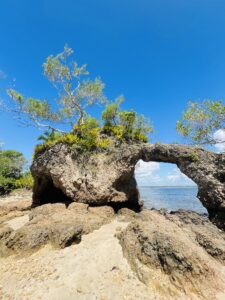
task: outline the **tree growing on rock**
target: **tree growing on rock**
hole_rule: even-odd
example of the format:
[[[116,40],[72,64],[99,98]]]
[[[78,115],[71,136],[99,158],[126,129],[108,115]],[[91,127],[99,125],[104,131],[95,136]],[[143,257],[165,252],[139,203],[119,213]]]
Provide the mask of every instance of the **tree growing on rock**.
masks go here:
[[[66,45],[63,51],[55,56],[50,55],[43,64],[44,74],[51,83],[57,92],[57,98],[55,101],[43,100],[24,96],[14,89],[9,89],[7,92],[9,96],[8,101],[3,107],[8,111],[13,112],[20,121],[26,125],[34,125],[43,130],[43,134],[37,139],[44,142],[36,146],[35,153],[43,151],[57,143],[65,143],[71,146],[75,146],[82,151],[88,151],[106,149],[110,146],[109,136],[114,136],[117,142],[126,142],[130,141],[135,142],[148,142],[147,134],[152,132],[152,125],[141,115],[139,116],[134,110],[124,111],[120,109],[120,105],[124,97],[117,98],[114,102],[110,102],[106,97],[104,93],[104,84],[99,78],[91,79],[88,76],[89,74],[85,65],[79,66],[77,62],[72,58],[73,50]],[[94,118],[88,114],[90,106],[101,104],[105,106],[100,121]]]
[[[85,65],[79,66],[77,62],[72,59],[73,50],[67,46],[65,46],[63,51],[55,56],[51,55],[48,57],[43,65],[44,74],[51,83],[57,92],[57,100],[53,103],[46,99],[43,100],[30,97],[25,97],[20,93],[14,89],[10,89],[7,91],[11,101],[5,105],[6,110],[13,112],[22,122],[29,125],[31,124],[44,129],[61,132],[64,132],[55,126],[57,123],[62,124],[68,124],[72,129],[75,123],[79,127],[83,124],[86,113],[86,109],[90,106],[100,104],[105,102],[106,98],[103,91],[105,85],[99,78],[91,79],[87,77],[89,74]]]
[[[221,101],[214,101],[206,100],[200,103],[196,102],[189,102],[188,106],[183,113],[181,119],[177,122],[176,127],[178,132],[183,136],[189,139],[192,143],[202,145],[206,145],[225,144],[224,136],[225,134],[225,104]]]
[[[138,115],[134,110],[126,111],[120,109],[120,105],[124,99],[120,97],[113,102],[107,104],[102,114],[102,119],[104,123],[103,128],[104,132],[114,135],[121,140],[134,141],[138,141],[147,142],[148,138],[147,139],[147,134],[153,132],[153,127],[149,120],[142,115]]]

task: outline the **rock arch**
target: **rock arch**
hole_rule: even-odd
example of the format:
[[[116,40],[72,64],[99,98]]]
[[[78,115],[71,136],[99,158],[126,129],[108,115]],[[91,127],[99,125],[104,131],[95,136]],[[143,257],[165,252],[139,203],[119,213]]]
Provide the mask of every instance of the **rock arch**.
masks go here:
[[[61,191],[61,196],[65,194],[65,199],[72,201],[86,203],[90,205],[100,205],[125,206],[137,209],[141,207],[137,185],[134,176],[134,169],[137,162],[140,159],[147,162],[151,161],[173,163],[177,165],[180,170],[198,185],[198,194],[197,196],[204,206],[208,211],[210,220],[214,222],[218,227],[225,229],[225,154],[218,154],[198,148],[184,145],[172,144],[123,144],[112,147],[107,151],[102,153],[84,154],[78,154],[68,146],[61,144],[55,145],[41,154],[37,154],[33,162],[31,169],[34,179],[33,205],[40,205],[52,200],[50,195],[45,190],[47,185],[40,184],[40,180],[46,179],[51,182],[56,189]],[[49,200],[42,196],[48,194]]]

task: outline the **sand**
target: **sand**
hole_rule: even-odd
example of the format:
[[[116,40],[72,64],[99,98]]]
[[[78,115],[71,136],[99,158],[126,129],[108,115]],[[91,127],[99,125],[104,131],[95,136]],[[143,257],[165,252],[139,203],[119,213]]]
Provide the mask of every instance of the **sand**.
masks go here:
[[[83,236],[81,243],[61,250],[55,250],[49,245],[28,257],[20,258],[13,256],[6,258],[0,258],[0,299],[16,299],[20,300],[31,299],[56,300],[85,299],[90,300],[94,299],[103,300],[131,300],[140,299],[147,300],[154,299],[153,292],[137,279],[123,255],[121,247],[118,240],[115,235],[121,228],[126,228],[127,224],[116,219],[112,222],[104,226],[90,234]],[[27,215],[10,221],[13,226],[17,227],[26,220]]]

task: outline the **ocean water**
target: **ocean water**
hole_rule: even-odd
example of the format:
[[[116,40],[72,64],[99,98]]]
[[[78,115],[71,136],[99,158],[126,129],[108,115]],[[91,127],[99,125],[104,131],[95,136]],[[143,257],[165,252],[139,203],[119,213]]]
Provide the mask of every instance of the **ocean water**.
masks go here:
[[[202,214],[208,212],[202,205],[200,201],[197,197],[197,187],[141,187],[139,186],[140,197],[143,202],[144,200],[144,206],[147,208],[153,208],[158,209],[165,208],[171,211],[182,209],[195,211]]]

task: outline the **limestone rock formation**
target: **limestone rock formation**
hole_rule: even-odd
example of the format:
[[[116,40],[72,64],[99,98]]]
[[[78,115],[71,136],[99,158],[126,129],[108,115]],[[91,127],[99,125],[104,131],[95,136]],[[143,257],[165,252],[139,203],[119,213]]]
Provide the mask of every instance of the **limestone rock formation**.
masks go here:
[[[132,217],[132,221],[128,227],[119,236],[124,255],[130,264],[133,270],[141,281],[155,290],[157,295],[160,295],[164,299],[218,299],[215,295],[220,292],[224,294],[225,282],[225,274],[224,270],[225,260],[225,234],[214,225],[205,217],[192,212],[179,211],[172,214],[167,212],[163,213],[158,211],[143,210],[142,212]]]
[[[29,220],[23,227],[14,230],[0,221],[0,256],[7,256],[13,254],[23,254],[30,253],[37,250],[45,244],[50,243],[57,248],[64,248],[76,243],[80,243],[82,234],[87,234],[99,228],[103,225],[111,221],[114,216],[114,210],[108,206],[89,208],[88,205],[80,203],[72,203],[67,209],[64,204],[58,203],[53,204],[46,204],[32,209],[29,213]]]
[[[104,205],[111,205],[116,208],[127,207],[139,209],[141,207],[138,190],[134,176],[134,171],[137,161],[141,159],[147,162],[151,161],[172,163],[176,164],[181,171],[195,182],[198,186],[198,197],[204,206],[208,211],[210,220],[215,223],[218,227],[225,229],[225,154],[218,154],[195,147],[173,144],[124,144],[111,146],[107,151],[99,153],[94,153],[80,154],[65,144],[57,144],[44,152],[36,155],[31,170],[34,177],[34,184],[33,205],[38,205],[46,203],[61,202],[67,203],[74,202],[84,203],[95,206]]]

